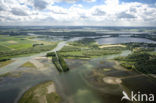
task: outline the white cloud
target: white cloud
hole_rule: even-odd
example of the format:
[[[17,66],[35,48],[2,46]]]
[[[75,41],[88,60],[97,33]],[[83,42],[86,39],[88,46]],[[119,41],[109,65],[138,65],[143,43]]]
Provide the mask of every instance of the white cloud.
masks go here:
[[[100,9],[101,8],[97,8],[93,11],[92,15],[97,16],[103,16],[107,13],[105,11]]]
[[[89,2],[95,2],[97,0],[84,0],[82,1]]]
[[[98,25],[111,26],[115,25],[124,26],[146,26],[151,25],[151,26],[155,25],[156,27],[156,7],[151,7],[150,5],[136,2],[127,3],[123,2],[119,3],[119,0],[105,0],[105,2],[104,3],[100,5],[96,5],[90,8],[84,8],[86,7],[82,5],[84,4],[74,4],[74,2],[78,1],[76,0],[65,0],[67,2],[73,3],[73,4],[72,6],[68,8],[64,8],[60,6],[56,6],[55,3],[56,2],[60,3],[64,0],[2,0],[0,2],[0,24],[3,25],[8,25],[12,24],[21,25],[69,25]],[[95,2],[95,0],[84,0],[90,2]]]
[[[22,16],[27,16],[28,14],[23,10],[16,8],[12,8],[11,12],[15,15]]]
[[[135,18],[135,16],[131,14],[124,12],[122,12],[117,15],[117,16],[119,19],[122,18],[130,19],[131,18]]]
[[[105,0],[105,4],[109,6],[118,6],[119,2],[119,0]]]
[[[54,2],[65,2],[70,3],[74,3],[80,0],[54,0]]]

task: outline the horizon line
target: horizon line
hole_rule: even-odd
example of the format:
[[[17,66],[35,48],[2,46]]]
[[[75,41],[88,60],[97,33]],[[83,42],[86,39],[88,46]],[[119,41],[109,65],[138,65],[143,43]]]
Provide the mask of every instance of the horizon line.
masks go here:
[[[152,27],[156,28],[156,26],[95,26],[87,25],[89,26],[85,25],[83,26],[81,25],[31,25],[33,26],[29,25],[16,25],[18,26],[14,25],[3,25],[5,26],[0,25],[0,27]]]

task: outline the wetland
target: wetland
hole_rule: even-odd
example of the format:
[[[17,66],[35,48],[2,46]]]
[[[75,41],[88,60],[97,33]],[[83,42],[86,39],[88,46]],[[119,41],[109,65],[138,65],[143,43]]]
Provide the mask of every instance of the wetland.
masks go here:
[[[52,27],[48,27],[49,30],[37,27],[33,30],[26,27],[18,29],[9,27],[0,31],[0,94],[0,102],[3,103],[121,103],[122,91],[125,91],[128,95],[132,91],[137,92],[139,91],[143,93],[156,93],[156,78],[155,65],[156,59],[156,40],[155,42],[156,34],[156,28],[144,28],[142,32],[139,31],[140,28],[136,28],[134,33],[132,27],[129,31],[122,29],[120,30],[112,27],[112,29],[104,28],[98,28],[98,29],[91,27],[95,31],[88,31],[84,29],[83,30],[78,27],[58,29]],[[129,103],[131,102],[126,100],[122,103]],[[60,72],[58,68],[60,68],[64,72]],[[20,33],[21,29],[25,31]],[[40,31],[36,31],[37,28]]]

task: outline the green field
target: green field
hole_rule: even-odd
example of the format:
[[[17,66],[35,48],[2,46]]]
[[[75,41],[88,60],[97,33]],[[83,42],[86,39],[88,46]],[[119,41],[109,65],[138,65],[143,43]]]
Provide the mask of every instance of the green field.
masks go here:
[[[64,46],[59,52],[59,54],[66,58],[92,58],[101,56],[113,54],[118,54],[122,52],[120,51],[126,50],[126,46],[112,46],[101,48],[100,49],[100,45],[98,45],[93,39],[89,39],[88,38],[74,42],[69,42],[68,45]]]
[[[18,102],[19,103],[42,103],[40,102],[45,103],[58,103],[60,102],[60,98],[56,92],[55,88],[54,87],[54,83],[51,81],[47,81],[49,82],[45,82],[37,85],[29,89],[29,90],[25,92],[23,96],[22,96]]]
[[[9,50],[14,50],[27,48],[31,47],[34,42],[35,44],[35,42],[29,39],[28,36],[12,36],[4,35],[0,35],[0,46],[4,47],[4,48],[0,50],[3,51],[6,47],[8,51]]]
[[[34,36],[12,36],[4,35],[0,35],[0,60],[2,59],[15,57],[20,56],[28,55],[41,52],[46,51],[52,50],[57,44],[57,42],[50,42],[38,40],[33,39],[36,37]]]
[[[34,64],[28,61],[29,62],[27,62],[20,66],[20,67],[33,68],[37,68]]]
[[[0,43],[0,51],[6,51],[10,50],[10,48],[5,46],[6,45],[1,45]]]
[[[0,67],[3,67],[15,61],[13,60],[8,60],[6,61],[0,62]]]

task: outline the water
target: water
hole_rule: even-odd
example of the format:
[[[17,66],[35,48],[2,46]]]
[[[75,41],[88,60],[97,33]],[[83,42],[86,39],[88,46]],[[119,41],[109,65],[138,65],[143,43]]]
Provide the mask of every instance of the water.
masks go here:
[[[86,73],[88,72],[82,70],[85,69],[83,66],[79,66],[74,69],[69,71],[69,72],[64,74],[60,74],[55,81],[56,81],[58,82],[55,82],[57,86],[58,87],[59,87],[58,90],[60,94],[63,98],[63,99],[62,103],[103,103],[102,100],[103,99],[99,97],[94,90],[87,85],[83,79],[84,79],[83,75],[81,75],[85,72]],[[61,85],[59,85],[58,80],[59,80],[60,83],[61,81]]]
[[[0,69],[0,74],[4,74],[5,73],[14,71],[20,69],[17,67],[19,67],[26,62],[36,57],[39,57],[44,56],[49,52],[53,52],[61,50],[66,44],[68,41],[76,41],[82,39],[82,38],[75,37],[75,38],[70,39],[67,41],[63,41],[57,44],[59,45],[55,46],[57,47],[53,49],[54,50],[49,51],[36,54],[31,56],[25,57],[21,57],[13,58],[13,60],[16,60],[14,62],[8,65],[1,68]]]
[[[22,95],[27,89],[35,85],[36,85],[41,82],[46,81],[51,79],[47,77],[49,76],[46,76],[41,73],[37,75],[31,74],[27,74],[27,73],[18,78],[11,77],[7,77],[3,79],[0,83],[0,102],[3,103],[12,103],[16,102],[18,97]]]
[[[95,63],[85,60],[72,60],[72,64],[71,61],[66,61],[71,64],[70,65],[70,71],[65,73],[59,73],[52,63],[47,61],[45,63],[49,65],[48,70],[44,71],[41,72],[36,70],[34,74],[32,69],[28,70],[28,71],[32,73],[25,73],[20,77],[19,78],[9,77],[4,78],[0,83],[0,101],[4,103],[10,103],[17,102],[17,101],[27,89],[33,86],[45,81],[50,80],[54,81],[57,91],[62,98],[62,103],[103,103],[99,95],[97,95],[96,91],[88,86],[85,81],[83,75],[83,74],[88,72],[92,69],[91,68],[86,66],[90,65],[92,67]],[[26,68],[20,68],[20,70],[24,69]],[[82,65],[77,65],[77,64],[81,64]]]
[[[76,62],[73,66],[69,72],[65,73],[59,73],[52,63],[53,62],[46,60],[48,61],[41,62],[48,64],[48,69],[44,71],[40,71],[36,70],[34,71],[30,69],[32,68],[27,68],[28,69],[27,71],[29,72],[26,72],[19,77],[8,77],[2,78],[4,79],[0,81],[0,102],[7,103],[11,103],[15,102],[16,103],[20,97],[21,97],[24,92],[33,86],[45,81],[50,80],[54,81],[56,86],[56,88],[59,94],[62,98],[62,103],[103,103],[101,100],[100,96],[97,95],[94,90],[89,87],[85,82],[82,74],[84,73],[88,73],[86,72],[91,70],[85,66],[85,61],[82,62],[82,60]],[[0,73],[4,73],[9,72],[15,73],[22,72],[22,70],[26,70],[27,69],[19,66],[22,64],[36,57],[43,56],[47,53],[45,52],[43,53],[38,54],[28,57],[13,58],[16,60],[16,61],[10,64],[5,67],[0,69]],[[61,49],[66,43],[67,42],[60,42],[54,50],[51,51],[57,51]],[[80,39],[73,39],[69,41],[78,40]],[[80,63],[81,61],[81,65],[78,65],[76,66],[77,63]],[[72,62],[71,60],[70,63]]]
[[[51,61],[44,61],[44,63],[48,64],[48,69],[44,71],[37,71],[37,70],[34,72],[30,69],[28,73],[24,73],[21,77],[17,78],[11,77],[7,77],[3,79],[0,83],[0,102],[5,103],[11,103],[15,102],[16,103],[19,98],[21,97],[24,92],[33,86],[45,81],[50,80],[54,81],[58,93],[62,98],[62,99],[61,103],[107,103],[109,102],[104,101],[100,93],[89,85],[86,82],[84,75],[85,74],[96,68],[96,66],[100,66],[100,61],[103,61],[103,59],[111,59],[118,56],[124,56],[128,55],[131,51],[124,51],[119,55],[115,55],[107,56],[99,58],[95,58],[91,60],[66,60],[70,68],[70,71],[65,73],[59,73],[52,63]],[[19,68],[14,65],[20,65],[27,61],[32,59],[32,58],[40,56],[43,56],[47,53],[43,53],[34,55],[34,56],[27,57],[17,58],[17,62],[15,62],[0,70],[0,73],[9,72],[14,72],[12,71],[18,72],[21,70],[25,70],[25,68]],[[58,44],[58,46],[53,50],[51,51],[57,51],[61,49],[66,43],[66,41]],[[121,38],[116,39],[116,43],[120,41],[121,43]],[[104,38],[107,39],[112,40],[112,38]],[[100,42],[105,42],[105,40],[104,40]],[[75,40],[79,40],[77,39],[72,39]]]
[[[121,101],[120,101],[120,97],[116,98],[116,97],[113,97],[113,95],[110,95],[112,92],[110,92],[110,90],[121,90],[118,87],[121,87],[119,86],[114,89],[114,88],[112,89],[111,86],[108,85],[105,85],[103,88],[106,90],[104,92],[105,94],[102,95],[102,93],[97,90],[98,88],[92,88],[92,85],[91,85],[87,83],[87,81],[84,75],[97,68],[97,67],[104,67],[102,65],[109,65],[113,67],[115,65],[111,63],[104,63],[101,64],[101,61],[107,60],[106,59],[111,59],[118,56],[125,56],[128,55],[131,52],[126,50],[126,51],[124,51],[121,54],[115,54],[110,56],[104,56],[105,57],[95,58],[90,60],[69,59],[69,60],[66,60],[70,68],[70,71],[65,73],[59,73],[56,68],[54,66],[51,61],[46,61],[44,60],[44,62],[43,61],[41,61],[42,63],[48,64],[48,69],[44,71],[37,71],[36,69],[34,73],[33,70],[30,69],[30,73],[26,73],[20,77],[19,78],[11,78],[11,77],[8,77],[3,80],[0,83],[0,100],[2,103],[13,103],[14,102],[16,103],[17,101],[28,88],[31,88],[33,86],[48,80],[51,80],[54,81],[58,93],[61,96],[62,100],[61,103],[120,103]],[[20,70],[25,69],[25,68],[20,68]],[[116,99],[119,100],[120,102],[117,102]],[[119,92],[120,94],[123,93],[121,91]],[[110,96],[111,97],[111,99],[109,97],[106,96]],[[106,94],[110,92],[110,94]],[[112,101],[116,101],[116,102],[112,102]]]
[[[106,55],[105,58],[108,59],[113,59],[120,56],[127,56],[132,53],[131,52],[130,50],[125,50],[121,52],[121,54]]]
[[[143,38],[139,38],[127,37],[110,37],[108,38],[101,38],[96,40],[100,45],[105,44],[115,44],[124,43],[137,42],[151,43],[156,43],[156,42],[148,39]]]

